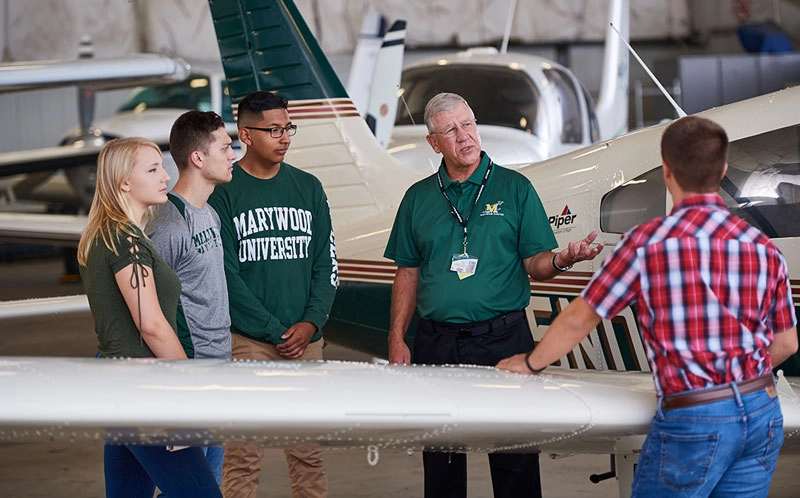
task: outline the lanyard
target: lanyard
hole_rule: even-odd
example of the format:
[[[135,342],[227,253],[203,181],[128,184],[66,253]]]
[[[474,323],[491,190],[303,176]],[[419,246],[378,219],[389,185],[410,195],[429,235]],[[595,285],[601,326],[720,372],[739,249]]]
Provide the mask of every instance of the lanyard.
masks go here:
[[[463,252],[466,254],[468,231],[467,225],[470,218],[475,207],[478,203],[493,167],[493,162],[490,160],[485,174],[480,185],[479,190],[471,208],[465,220],[462,216],[447,194],[444,187],[441,179],[440,172],[437,172],[437,177],[438,185],[442,194],[449,204],[451,208],[451,212],[456,218],[463,229]]]

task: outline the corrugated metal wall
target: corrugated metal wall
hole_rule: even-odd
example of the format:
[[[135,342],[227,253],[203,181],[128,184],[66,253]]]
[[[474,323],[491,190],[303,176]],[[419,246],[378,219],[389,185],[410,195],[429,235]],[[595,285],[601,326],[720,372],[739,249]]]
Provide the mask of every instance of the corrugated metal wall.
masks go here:
[[[24,92],[20,92],[0,94],[0,152],[23,150],[56,145],[68,129],[78,124],[77,97],[77,88],[63,88]],[[112,115],[127,94],[127,90],[97,93],[95,118],[99,119]]]

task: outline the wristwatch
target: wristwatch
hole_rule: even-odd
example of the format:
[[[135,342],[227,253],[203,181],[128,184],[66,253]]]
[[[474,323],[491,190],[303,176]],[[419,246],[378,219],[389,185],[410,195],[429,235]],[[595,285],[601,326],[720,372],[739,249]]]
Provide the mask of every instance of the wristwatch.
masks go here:
[[[558,271],[560,272],[564,272],[572,268],[574,266],[572,265],[571,265],[564,267],[559,266],[556,261],[556,258],[558,254],[557,252],[553,257],[552,262],[553,267]]]

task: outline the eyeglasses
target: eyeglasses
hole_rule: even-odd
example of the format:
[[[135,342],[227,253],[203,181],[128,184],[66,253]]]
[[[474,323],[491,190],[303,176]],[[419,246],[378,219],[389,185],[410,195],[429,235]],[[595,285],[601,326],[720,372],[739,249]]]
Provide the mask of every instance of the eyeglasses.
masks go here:
[[[285,132],[290,136],[295,136],[297,129],[297,125],[292,124],[285,127],[274,127],[270,128],[256,127],[245,126],[246,129],[262,131],[269,132],[271,138],[281,138]]]
[[[463,130],[465,133],[470,134],[475,131],[476,127],[476,120],[472,119],[461,123],[459,126],[453,126],[441,132],[431,132],[431,134],[437,134],[442,135],[449,139],[452,139],[456,137],[459,129]]]

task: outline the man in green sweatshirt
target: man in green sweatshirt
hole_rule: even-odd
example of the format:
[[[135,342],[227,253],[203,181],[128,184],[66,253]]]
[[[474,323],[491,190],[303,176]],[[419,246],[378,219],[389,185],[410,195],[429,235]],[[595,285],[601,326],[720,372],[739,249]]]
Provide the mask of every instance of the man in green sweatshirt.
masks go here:
[[[327,320],[338,283],[338,270],[329,208],[326,195],[319,179],[282,161],[298,128],[290,122],[287,99],[269,92],[257,91],[245,97],[238,106],[238,137],[246,146],[246,153],[234,166],[231,183],[217,186],[208,202],[219,212],[230,306],[233,358],[265,360],[322,360],[322,328]],[[225,498],[256,497],[263,451],[257,444],[238,443],[227,446],[223,470],[223,491]],[[305,444],[285,451],[294,498],[327,496],[327,482],[319,445]]]

